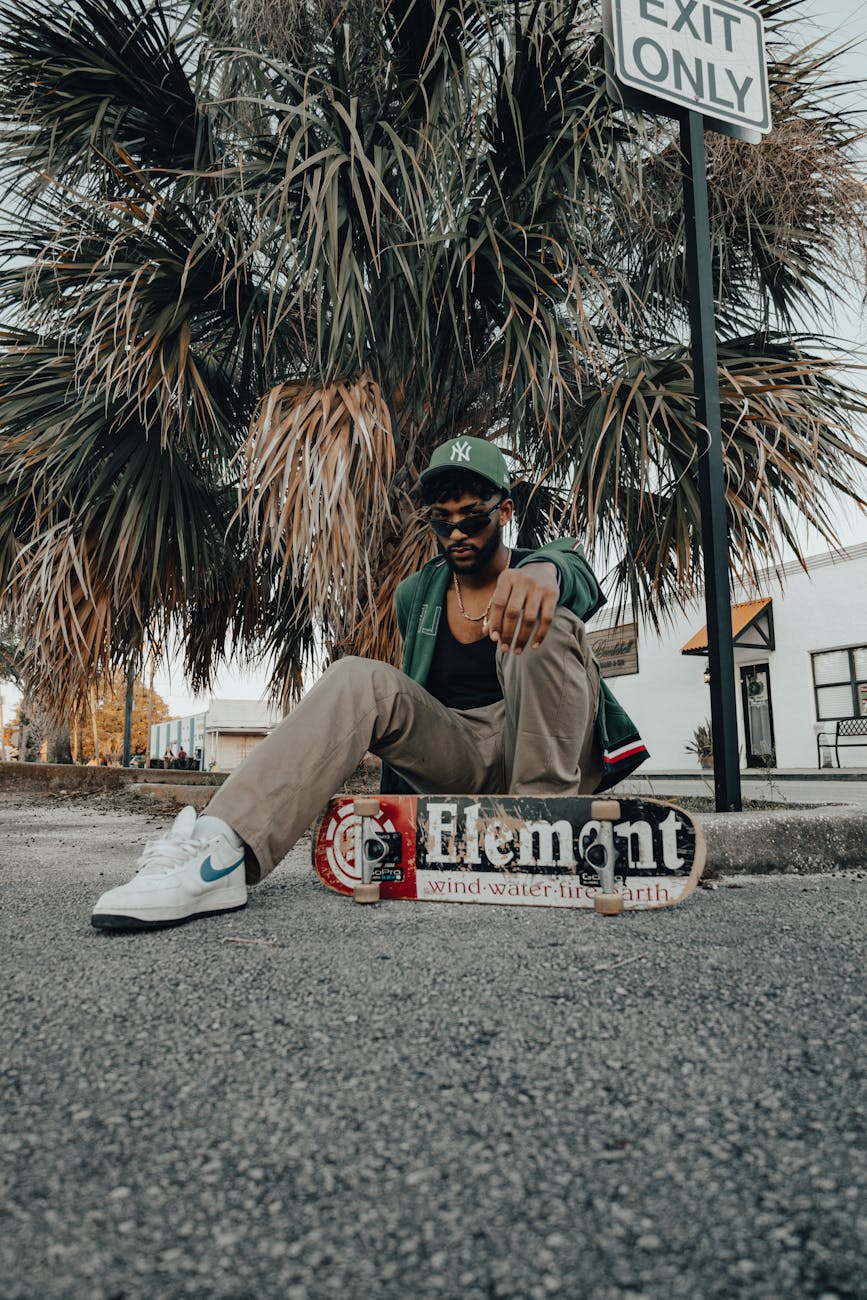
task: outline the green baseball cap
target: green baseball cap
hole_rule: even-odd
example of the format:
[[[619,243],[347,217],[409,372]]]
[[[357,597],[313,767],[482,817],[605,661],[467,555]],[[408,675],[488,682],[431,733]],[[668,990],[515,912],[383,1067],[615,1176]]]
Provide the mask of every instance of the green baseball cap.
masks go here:
[[[508,468],[503,454],[493,443],[476,437],[458,436],[438,446],[433,452],[428,465],[420,476],[420,484],[425,485],[444,473],[459,470],[471,472],[487,480],[496,488],[509,492],[510,484]]]

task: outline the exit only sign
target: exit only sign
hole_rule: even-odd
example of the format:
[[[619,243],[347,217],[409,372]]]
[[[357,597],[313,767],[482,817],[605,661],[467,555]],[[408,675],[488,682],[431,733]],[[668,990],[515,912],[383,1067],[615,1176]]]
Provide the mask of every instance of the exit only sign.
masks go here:
[[[732,134],[766,133],[771,127],[762,15],[748,5],[731,0],[611,0],[606,25],[613,48],[616,81],[636,91],[684,106],[713,119],[719,130],[734,127]]]

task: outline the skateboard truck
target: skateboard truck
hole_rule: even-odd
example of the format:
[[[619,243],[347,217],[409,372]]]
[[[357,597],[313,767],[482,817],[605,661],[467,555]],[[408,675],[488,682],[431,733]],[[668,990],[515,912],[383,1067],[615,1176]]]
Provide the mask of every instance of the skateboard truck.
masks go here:
[[[374,867],[382,861],[386,852],[386,847],[369,823],[368,819],[376,817],[380,811],[380,801],[375,798],[356,798],[353,805],[354,813],[360,819],[356,832],[355,857],[361,868],[361,882],[352,887],[354,900],[359,903],[377,903],[380,899],[380,883],[372,879]]]
[[[585,860],[598,876],[600,888],[594,897],[594,909],[602,915],[620,915],[624,909],[623,894],[616,892],[614,874],[614,845],[612,823],[620,818],[620,806],[617,800],[599,800],[593,802],[592,813],[598,824],[597,838],[584,853]]]

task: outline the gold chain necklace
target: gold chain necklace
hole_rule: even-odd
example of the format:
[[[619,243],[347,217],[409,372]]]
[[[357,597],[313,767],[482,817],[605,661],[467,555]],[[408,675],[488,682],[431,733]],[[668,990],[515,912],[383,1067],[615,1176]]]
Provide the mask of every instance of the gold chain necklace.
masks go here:
[[[482,614],[478,616],[471,616],[466,613],[463,603],[460,583],[456,572],[453,572],[454,585],[459,609],[464,619],[473,623],[477,623],[486,620],[492,606],[495,592],[492,592],[489,602]],[[507,560],[507,568],[511,557],[511,550],[509,550]]]
[[[462,601],[461,588],[456,572],[453,575],[456,595],[460,612],[465,620],[475,623],[484,621],[487,617],[493,602],[493,592],[484,612],[478,616],[471,616],[467,614]]]

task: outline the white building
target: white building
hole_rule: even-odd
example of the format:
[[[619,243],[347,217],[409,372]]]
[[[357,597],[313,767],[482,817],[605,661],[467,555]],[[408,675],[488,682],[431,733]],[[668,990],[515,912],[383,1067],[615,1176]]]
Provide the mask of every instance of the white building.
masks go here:
[[[230,771],[237,767],[282,719],[280,712],[267,704],[253,700],[211,700],[204,712],[155,724],[150,729],[149,758],[162,759],[168,748],[176,758],[181,747],[204,770]]]
[[[759,592],[742,592],[733,608],[733,634],[740,751],[742,767],[817,768],[817,734],[833,729],[836,718],[867,718],[867,543],[851,547],[844,556],[828,553],[810,557],[806,574],[796,562],[785,566],[783,591],[772,570],[765,571]],[[697,726],[710,718],[704,604],[700,602],[676,617],[662,635],[627,618],[614,628],[604,607],[588,624],[592,642],[615,695],[635,721],[652,756],[641,772],[669,772],[697,767],[697,759],[685,751]],[[867,768],[867,747],[840,748],[840,766]],[[822,751],[823,766],[835,761],[827,750]]]

